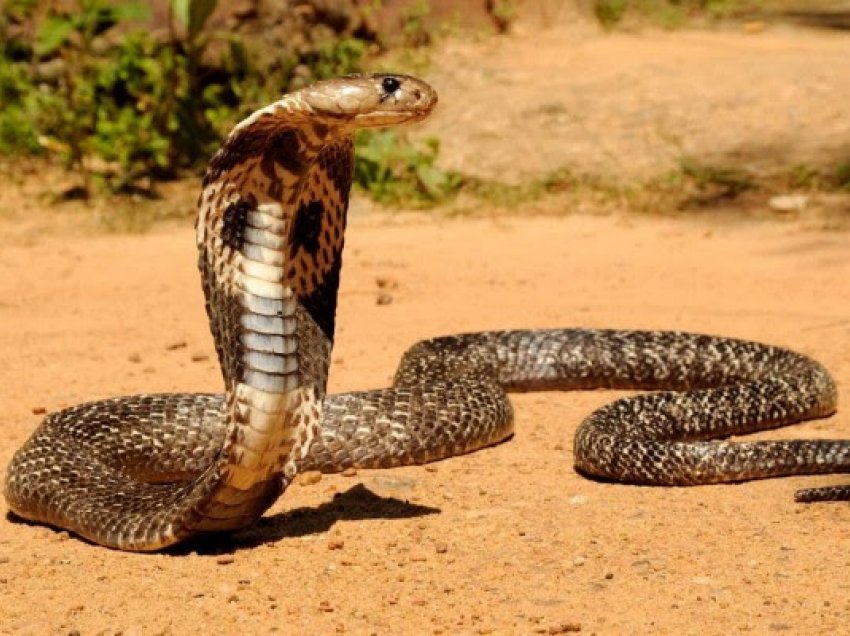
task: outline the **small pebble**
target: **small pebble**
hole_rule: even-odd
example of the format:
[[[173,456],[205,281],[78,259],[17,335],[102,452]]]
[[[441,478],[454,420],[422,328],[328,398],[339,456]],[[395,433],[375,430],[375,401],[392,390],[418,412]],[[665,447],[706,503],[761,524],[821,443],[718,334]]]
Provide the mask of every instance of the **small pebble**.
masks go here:
[[[187,342],[183,340],[175,341],[165,346],[165,349],[170,351],[178,349],[187,347]]]
[[[389,290],[398,288],[398,281],[392,278],[388,277],[376,277],[375,282],[379,289],[389,289]]]
[[[295,483],[303,487],[310,486],[319,483],[322,478],[322,474],[318,471],[306,471],[295,476]]]
[[[32,413],[36,415],[40,415],[44,414],[48,411],[45,407],[41,406],[36,406],[31,409]]]
[[[808,201],[808,196],[799,194],[789,194],[785,195],[780,195],[772,197],[768,200],[768,204],[771,209],[778,212],[799,212],[806,208]]]
[[[357,476],[357,471],[354,467],[349,467],[342,471],[341,475],[347,477]]]
[[[344,541],[336,539],[333,539],[328,542],[327,546],[329,550],[341,550],[344,546]]]
[[[219,565],[226,565],[231,564],[235,562],[235,557],[232,555],[221,555],[216,558],[216,563]]]
[[[203,352],[194,352],[190,358],[192,362],[201,362],[209,360],[210,356]]]
[[[334,609],[331,605],[329,601],[324,600],[319,603],[319,610],[323,612],[329,613],[334,611]]]
[[[580,623],[570,622],[567,622],[556,625],[548,626],[547,633],[551,635],[557,634],[576,633],[581,631],[582,627]]]
[[[391,294],[382,292],[383,293],[379,293],[376,299],[376,304],[380,306],[390,305],[393,301],[393,297]]]
[[[141,355],[138,353],[131,353],[127,358],[128,361],[132,363],[140,363],[142,360]]]
[[[445,554],[448,550],[448,545],[443,542],[439,542],[435,544],[435,549],[436,553],[441,554]]]
[[[577,567],[582,566],[585,564],[587,560],[586,557],[579,555],[580,556],[576,556],[573,560],[573,565]]]

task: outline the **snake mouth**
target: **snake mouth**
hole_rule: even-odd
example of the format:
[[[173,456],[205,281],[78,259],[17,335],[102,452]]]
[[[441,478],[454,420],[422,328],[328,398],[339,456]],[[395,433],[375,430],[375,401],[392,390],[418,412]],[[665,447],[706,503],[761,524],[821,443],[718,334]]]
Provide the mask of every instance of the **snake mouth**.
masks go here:
[[[421,111],[415,110],[393,111],[380,111],[355,115],[352,121],[359,126],[368,127],[379,127],[392,126],[407,123],[412,123],[424,120],[430,113],[430,109]]]

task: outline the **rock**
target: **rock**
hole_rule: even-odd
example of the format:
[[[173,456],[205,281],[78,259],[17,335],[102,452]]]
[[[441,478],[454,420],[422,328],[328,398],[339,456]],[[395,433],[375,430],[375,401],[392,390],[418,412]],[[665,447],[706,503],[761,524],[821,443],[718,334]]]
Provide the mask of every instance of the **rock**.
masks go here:
[[[295,483],[304,487],[313,485],[320,482],[322,478],[322,474],[318,471],[306,471],[295,476]]]
[[[789,194],[787,195],[778,195],[770,198],[768,204],[771,209],[778,212],[798,212],[805,209],[808,201],[808,196],[800,194]]]
[[[397,280],[389,277],[378,276],[375,279],[376,284],[379,289],[386,290],[392,290],[397,289],[399,285]]]

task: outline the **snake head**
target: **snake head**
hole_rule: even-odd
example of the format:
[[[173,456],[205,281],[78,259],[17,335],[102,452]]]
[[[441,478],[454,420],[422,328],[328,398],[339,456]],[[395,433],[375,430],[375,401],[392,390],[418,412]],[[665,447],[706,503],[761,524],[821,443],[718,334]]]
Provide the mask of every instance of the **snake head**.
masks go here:
[[[348,122],[352,128],[381,127],[422,120],[430,114],[437,102],[437,92],[426,83],[414,77],[398,74],[357,74],[320,82],[307,87],[300,91],[301,100],[318,116],[323,116],[335,123]]]

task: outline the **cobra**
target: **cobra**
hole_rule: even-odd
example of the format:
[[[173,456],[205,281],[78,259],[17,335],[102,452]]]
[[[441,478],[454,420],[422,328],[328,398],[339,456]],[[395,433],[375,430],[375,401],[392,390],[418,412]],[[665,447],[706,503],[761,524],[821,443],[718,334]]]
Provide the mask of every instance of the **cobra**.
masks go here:
[[[576,468],[589,475],[641,484],[682,485],[736,481],[792,474],[850,471],[850,442],[839,440],[728,442],[714,439],[832,414],[836,406],[836,387],[823,366],[801,354],[757,343],[685,333],[570,329],[487,332],[434,338],[414,345],[403,357],[391,388],[339,395],[326,395],[348,202],[353,173],[353,133],[357,130],[423,120],[437,104],[436,92],[424,82],[406,75],[356,75],[322,82],[287,95],[238,123],[209,163],[198,204],[197,235],[199,266],[209,319],[224,380],[224,394],[173,393],[122,397],[76,406],[48,415],[10,462],[4,486],[9,507],[18,517],[66,529],[109,548],[156,551],[203,532],[236,530],[250,525],[278,498],[299,470],[339,471],[349,467],[376,468],[428,462],[480,449],[512,435],[512,410],[505,391],[597,388],[664,389],[614,402],[591,415],[576,431]],[[800,499],[850,499],[850,486],[804,491]]]

